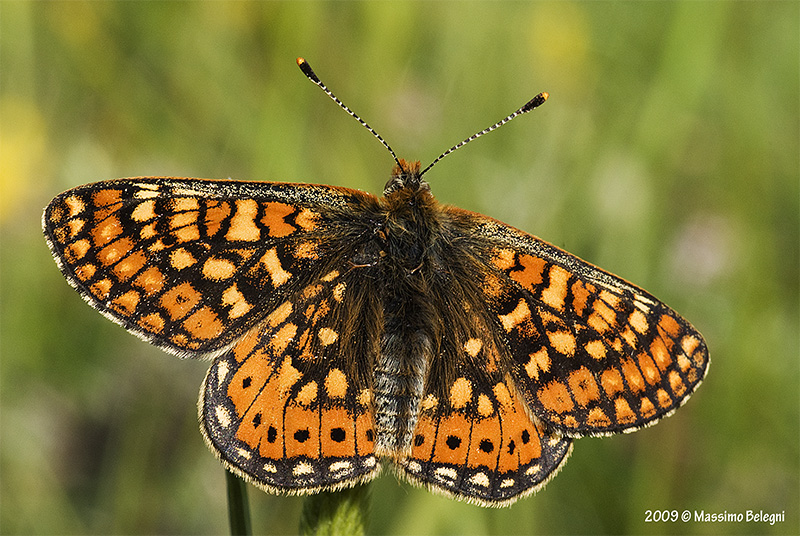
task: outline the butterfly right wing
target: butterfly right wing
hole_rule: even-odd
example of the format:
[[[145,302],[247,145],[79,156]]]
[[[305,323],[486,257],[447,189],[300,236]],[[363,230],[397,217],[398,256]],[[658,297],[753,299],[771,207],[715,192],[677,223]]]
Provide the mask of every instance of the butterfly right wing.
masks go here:
[[[324,270],[330,256],[325,246],[339,247],[334,240],[356,219],[346,211],[354,204],[368,203],[376,198],[355,190],[315,185],[147,177],[107,181],[81,186],[60,194],[44,210],[43,225],[48,244],[67,281],[96,309],[131,332],[166,350],[184,356],[215,355],[227,349],[301,281],[307,273]]]
[[[467,221],[474,235],[489,239],[475,249],[484,266],[476,272],[481,274],[481,293],[495,316],[497,331],[502,333],[513,362],[514,377],[532,412],[554,429],[570,437],[628,432],[652,424],[673,412],[689,398],[703,380],[709,363],[708,350],[701,334],[677,313],[645,291],[537,238],[481,215],[453,208],[452,214]]]

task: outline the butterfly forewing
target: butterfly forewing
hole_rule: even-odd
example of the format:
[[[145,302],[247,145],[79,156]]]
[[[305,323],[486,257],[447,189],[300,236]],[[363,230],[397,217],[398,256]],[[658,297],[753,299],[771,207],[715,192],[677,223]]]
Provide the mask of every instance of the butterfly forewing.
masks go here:
[[[701,383],[708,365],[708,353],[702,336],[678,314],[643,290],[570,254],[527,234],[474,213],[472,218],[479,234],[493,238],[482,256],[488,262],[482,273],[482,289],[487,303],[491,304],[515,364],[515,376],[532,411],[551,426],[570,436],[599,435],[632,430],[651,424],[679,407]]]
[[[287,293],[301,284],[307,272],[325,268],[319,265],[332,261],[324,249],[337,241],[333,237],[321,242],[320,236],[335,237],[347,232],[337,227],[336,211],[367,194],[333,187],[271,183],[160,178],[139,178],[103,182],[76,188],[57,196],[44,211],[44,228],[48,243],[65,277],[90,304],[130,331],[166,349],[182,355],[197,355],[221,350],[230,345]]]

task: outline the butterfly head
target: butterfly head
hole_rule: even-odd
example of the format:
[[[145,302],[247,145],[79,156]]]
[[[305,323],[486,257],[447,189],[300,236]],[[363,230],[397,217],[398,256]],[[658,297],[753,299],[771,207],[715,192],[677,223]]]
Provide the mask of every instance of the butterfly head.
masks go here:
[[[403,189],[407,189],[413,192],[426,191],[430,191],[430,186],[422,179],[420,169],[420,161],[407,161],[403,159],[398,159],[392,171],[392,175],[390,179],[386,184],[384,188],[384,196],[388,196],[394,192]]]

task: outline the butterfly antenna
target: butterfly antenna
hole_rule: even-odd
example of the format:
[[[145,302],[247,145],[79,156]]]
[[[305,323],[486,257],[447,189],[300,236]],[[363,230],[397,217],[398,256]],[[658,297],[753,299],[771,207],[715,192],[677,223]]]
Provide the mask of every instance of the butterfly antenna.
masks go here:
[[[549,97],[548,92],[543,92],[537,95],[523,106],[497,123],[469,137],[450,148],[439,156],[420,173],[420,177],[433,167],[437,163],[445,157],[464,146],[468,143],[502,126],[517,117],[531,111],[544,103]]]
[[[402,167],[395,153],[385,140],[371,127],[354,112],[345,105],[339,98],[335,96],[319,78],[305,59],[299,56],[296,61],[301,70],[305,76],[324,91],[338,106],[355,119],[375,137],[379,140],[382,145],[388,150],[398,166]]]

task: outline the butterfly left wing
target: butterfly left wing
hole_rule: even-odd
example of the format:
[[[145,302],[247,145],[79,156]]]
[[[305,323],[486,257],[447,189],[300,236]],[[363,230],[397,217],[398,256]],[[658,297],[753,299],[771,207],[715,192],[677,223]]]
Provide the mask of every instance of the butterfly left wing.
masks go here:
[[[380,317],[374,283],[358,278],[355,272],[343,269],[330,271],[290,296],[255,327],[228,353],[215,359],[206,377],[200,400],[201,428],[209,446],[228,467],[254,484],[270,492],[307,493],[350,486],[374,478],[380,467],[375,454],[371,388],[372,364],[377,351]]]
[[[709,363],[708,351],[702,336],[677,313],[645,291],[535,237],[484,216],[453,209],[454,214],[468,222],[476,236],[491,237],[479,250],[483,262],[481,291],[494,313],[498,330],[503,333],[514,364],[514,377],[531,411],[551,427],[570,437],[607,434],[630,431],[649,425],[670,414],[686,401],[703,380]]]

